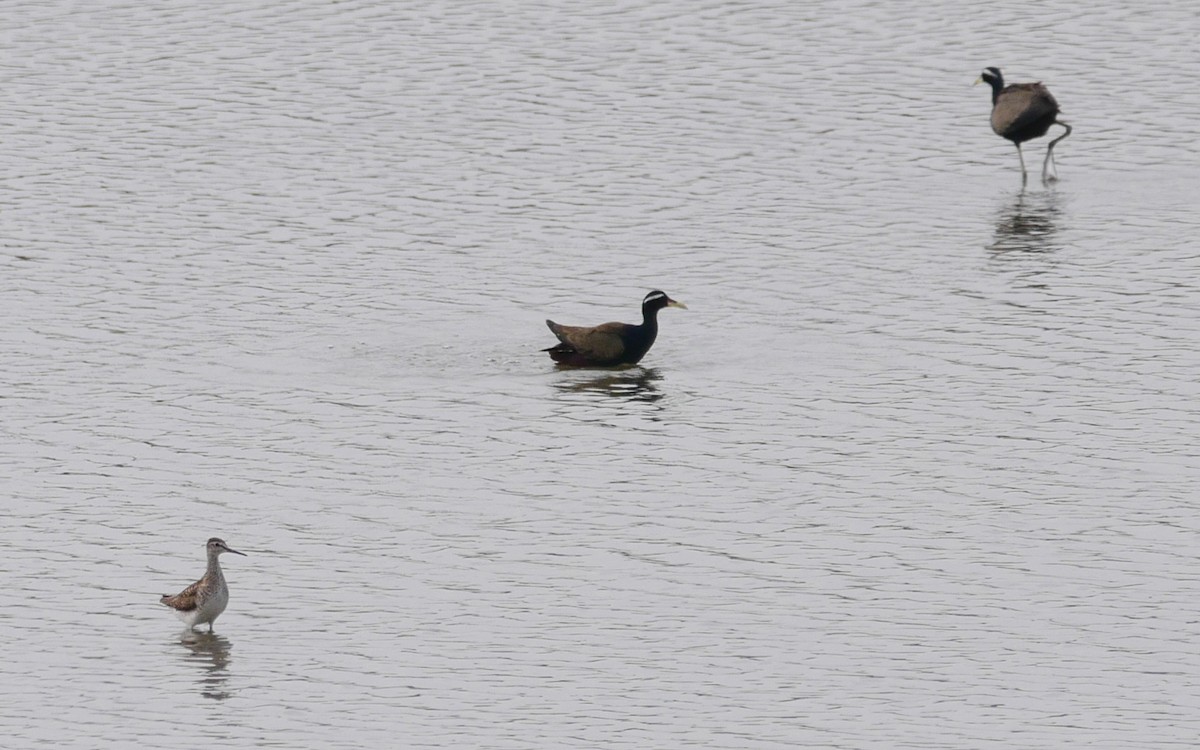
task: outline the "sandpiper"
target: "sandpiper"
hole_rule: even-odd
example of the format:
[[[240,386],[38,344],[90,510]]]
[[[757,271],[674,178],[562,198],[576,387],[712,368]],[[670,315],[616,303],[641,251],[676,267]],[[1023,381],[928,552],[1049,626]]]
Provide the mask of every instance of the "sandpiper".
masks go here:
[[[244,556],[244,554],[228,547],[222,539],[213,537],[207,541],[207,568],[203,577],[174,596],[164,595],[160,598],[161,603],[173,609],[190,630],[200,624],[209,623],[209,632],[212,632],[214,620],[225,610],[229,598],[227,586],[218,559],[222,552],[231,552]]]

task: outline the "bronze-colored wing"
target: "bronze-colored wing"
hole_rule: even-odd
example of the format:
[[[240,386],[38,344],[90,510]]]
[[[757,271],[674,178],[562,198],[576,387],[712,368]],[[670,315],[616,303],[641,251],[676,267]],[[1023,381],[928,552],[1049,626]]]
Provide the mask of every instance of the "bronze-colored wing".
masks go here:
[[[1047,88],[1040,83],[1011,84],[1004,89],[994,105],[991,121],[994,131],[1005,137],[1015,136],[1020,140],[1042,136],[1055,119],[1059,111],[1058,104]]]
[[[615,322],[592,327],[563,326],[547,319],[546,324],[562,343],[567,345],[586,358],[599,362],[605,362],[619,359],[626,349],[622,335],[631,325]]]
[[[179,593],[173,596],[169,595],[163,595],[160,600],[161,603],[176,610],[185,612],[193,610],[198,606],[198,594],[201,582],[197,581],[189,586]]]

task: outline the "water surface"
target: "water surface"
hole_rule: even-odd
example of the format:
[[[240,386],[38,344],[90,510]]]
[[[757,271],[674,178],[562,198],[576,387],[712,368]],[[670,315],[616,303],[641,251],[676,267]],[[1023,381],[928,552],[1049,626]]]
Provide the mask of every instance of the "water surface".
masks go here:
[[[0,727],[21,748],[195,744],[201,735],[229,746],[414,747],[1191,747],[1200,731],[1197,523],[1190,507],[1198,470],[1197,119],[1196,97],[1177,75],[1194,64],[1194,6],[1176,1],[1136,10],[1062,3],[639,3],[581,8],[541,3],[19,3],[9,8],[5,80],[0,465],[9,479],[0,614],[8,639]],[[1056,148],[1060,183],[1021,185],[1014,148],[988,130],[988,90],[968,85],[986,64],[1052,87],[1076,133]],[[579,325],[637,318],[637,301],[659,287],[691,307],[663,312],[661,338],[639,368],[559,372],[539,350],[554,343],[543,318]],[[249,555],[224,560],[232,601],[213,633],[186,634],[156,599],[195,580],[211,534]],[[1039,166],[1044,140],[1027,146],[1028,164]]]

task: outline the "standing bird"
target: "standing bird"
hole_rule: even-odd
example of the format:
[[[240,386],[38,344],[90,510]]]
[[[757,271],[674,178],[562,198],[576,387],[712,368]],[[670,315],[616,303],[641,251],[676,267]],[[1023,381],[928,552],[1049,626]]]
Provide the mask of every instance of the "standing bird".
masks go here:
[[[1053,147],[1072,132],[1071,126],[1056,119],[1060,111],[1058,104],[1047,88],[1041,82],[1012,84],[1005,86],[1001,70],[995,67],[987,67],[975,83],[987,82],[991,86],[993,106],[991,114],[991,127],[996,134],[1013,142],[1017,148],[1022,170],[1023,182],[1026,178],[1026,170],[1020,143],[1045,135],[1052,124],[1059,124],[1067,131],[1049,143],[1041,177],[1044,182],[1058,179],[1056,175],[1050,176],[1048,171],[1053,162]]]
[[[160,598],[161,603],[173,609],[182,621],[191,629],[200,624],[207,623],[211,633],[215,619],[226,609],[229,597],[227,585],[218,560],[221,553],[230,552],[244,556],[244,554],[228,547],[224,541],[215,537],[209,539],[206,544],[207,558],[207,568],[203,577],[174,596],[164,595]]]
[[[593,327],[564,326],[547,319],[546,324],[561,343],[546,350],[554,361],[562,365],[578,367],[599,367],[637,364],[648,351],[656,339],[658,329],[657,312],[666,307],[686,309],[686,305],[671,299],[663,291],[655,290],[647,294],[642,303],[643,322],[639,325],[612,322]]]

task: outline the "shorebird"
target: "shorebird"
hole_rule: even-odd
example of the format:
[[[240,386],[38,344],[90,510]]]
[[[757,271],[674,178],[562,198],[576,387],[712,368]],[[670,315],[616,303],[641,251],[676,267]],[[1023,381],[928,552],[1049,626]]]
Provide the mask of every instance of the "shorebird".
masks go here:
[[[213,537],[206,542],[207,560],[207,568],[203,577],[174,596],[164,594],[159,601],[174,610],[181,620],[191,629],[202,623],[209,623],[209,632],[212,632],[214,620],[226,609],[229,597],[228,588],[218,560],[221,553],[230,552],[244,556],[244,554],[228,547],[222,539]]]
[[[555,362],[568,367],[605,367],[637,364],[655,342],[658,330],[657,311],[667,307],[686,309],[686,305],[670,298],[663,291],[655,290],[646,295],[642,304],[643,322],[639,325],[614,322],[592,327],[564,326],[547,319],[546,324],[561,343],[545,350]]]
[[[1023,142],[1044,136],[1052,125],[1061,125],[1066,131],[1049,143],[1042,173],[1043,183],[1057,180],[1056,170],[1050,171],[1054,166],[1053,149],[1056,144],[1072,133],[1071,125],[1057,119],[1060,111],[1057,101],[1042,83],[1019,83],[1006,86],[1000,69],[988,66],[976,81],[976,85],[985,82],[991,86],[993,105],[991,116],[991,127],[996,134],[1013,142],[1017,148],[1024,182],[1027,175],[1021,147]]]

